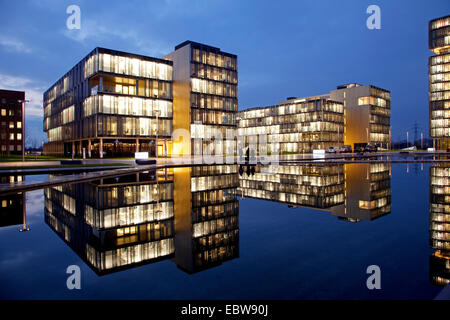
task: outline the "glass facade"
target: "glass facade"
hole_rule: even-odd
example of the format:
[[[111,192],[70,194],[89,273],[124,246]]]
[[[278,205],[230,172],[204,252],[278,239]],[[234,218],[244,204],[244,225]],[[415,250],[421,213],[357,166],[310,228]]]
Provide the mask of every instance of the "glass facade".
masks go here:
[[[435,148],[446,150],[450,148],[450,16],[441,18],[430,21],[429,26],[429,47],[436,55],[429,57],[429,103],[430,135],[433,139]]]
[[[48,142],[43,149],[46,154],[82,155],[83,148],[86,156],[120,155],[130,155],[138,151],[147,151],[154,155],[156,151],[155,138],[157,134],[161,138],[159,147],[167,154],[169,137],[172,131],[172,115],[173,111],[172,94],[172,62],[164,60],[100,48],[96,48],[54,85],[44,93],[44,130],[48,135]]]
[[[191,125],[190,129],[192,141],[191,151],[197,154],[203,154],[211,143],[208,138],[217,137],[218,131],[225,141],[221,147],[225,154],[234,153],[235,147],[235,141],[234,136],[229,129],[236,129],[236,115],[238,108],[238,91],[237,56],[220,51],[220,49],[191,42],[190,80],[191,94],[190,92],[191,112]]]
[[[239,123],[238,136],[246,136],[246,145],[250,136],[267,135],[268,148],[267,152],[294,153],[311,152],[315,149],[325,149],[331,146],[337,146],[343,144],[344,120],[343,103],[325,99],[315,99],[299,102],[291,101],[274,106],[250,109],[238,112],[238,119]]]

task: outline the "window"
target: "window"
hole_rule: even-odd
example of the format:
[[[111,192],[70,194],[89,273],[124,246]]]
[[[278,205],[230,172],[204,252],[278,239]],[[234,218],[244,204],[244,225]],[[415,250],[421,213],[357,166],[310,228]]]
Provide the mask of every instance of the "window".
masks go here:
[[[14,116],[14,110],[9,110],[9,116]]]
[[[14,122],[10,121],[12,122],[9,122],[9,127],[10,129],[14,129]]]
[[[6,116],[6,109],[1,109],[1,116]]]
[[[19,121],[17,123],[17,128],[20,129],[22,128],[22,123],[23,122]]]
[[[21,145],[17,145],[17,151],[22,151],[22,146]]]
[[[9,150],[12,151],[14,151],[14,145],[10,145],[10,146]]]
[[[10,140],[14,140],[15,134],[14,133],[10,133]]]
[[[1,147],[1,151],[6,151],[6,145],[2,145]]]
[[[22,140],[22,134],[21,133],[17,133],[17,140]]]

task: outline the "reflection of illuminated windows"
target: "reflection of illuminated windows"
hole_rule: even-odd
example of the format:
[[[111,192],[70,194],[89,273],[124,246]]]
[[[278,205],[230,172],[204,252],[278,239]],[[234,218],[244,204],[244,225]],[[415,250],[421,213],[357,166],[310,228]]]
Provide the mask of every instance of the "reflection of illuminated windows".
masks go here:
[[[364,201],[360,200],[359,203],[359,208],[364,209],[373,209],[376,207],[376,203],[373,199],[373,201]]]

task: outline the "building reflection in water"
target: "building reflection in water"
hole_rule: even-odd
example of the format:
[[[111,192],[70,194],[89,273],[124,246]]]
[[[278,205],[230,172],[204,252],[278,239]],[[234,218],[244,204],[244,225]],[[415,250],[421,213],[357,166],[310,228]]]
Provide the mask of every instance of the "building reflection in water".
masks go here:
[[[340,219],[353,222],[364,220],[373,220],[391,212],[391,189],[390,185],[391,173],[391,165],[387,163],[366,164],[309,164],[301,165],[295,164],[272,166],[240,166],[240,186],[237,193],[241,196],[274,201],[287,204],[290,208],[301,207],[314,208],[329,212]]]
[[[218,166],[165,169],[140,173],[134,175],[94,181],[87,183],[50,187],[45,189],[45,221],[97,274],[101,275],[140,265],[167,259],[171,259],[183,270],[190,273],[216,266],[224,261],[238,257],[239,232],[238,227],[238,202],[235,195],[238,182],[237,166],[222,165]]]
[[[430,245],[435,251],[430,257],[430,280],[433,285],[443,287],[450,283],[450,168],[449,164],[439,164],[430,167],[430,241]]]
[[[3,227],[17,225],[22,225],[21,231],[27,231],[30,229],[26,224],[26,208],[25,193],[21,192],[15,194],[0,196],[0,227]],[[0,184],[15,183],[19,183],[25,180],[25,177],[22,175],[0,175]]]

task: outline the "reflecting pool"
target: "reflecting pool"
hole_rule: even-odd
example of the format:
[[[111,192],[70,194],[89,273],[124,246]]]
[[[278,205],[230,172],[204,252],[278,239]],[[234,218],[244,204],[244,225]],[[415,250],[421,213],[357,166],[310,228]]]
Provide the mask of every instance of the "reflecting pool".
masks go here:
[[[375,163],[333,164],[320,163],[304,165],[253,166],[221,165],[168,168],[83,183],[54,186],[21,194],[0,197],[0,297],[4,299],[372,299],[433,299],[450,280],[450,164],[409,163],[405,164]],[[366,283],[368,277],[367,266],[378,265],[381,271],[381,290],[368,290]],[[69,265],[78,265],[81,271],[81,290],[69,290],[66,285]]]

